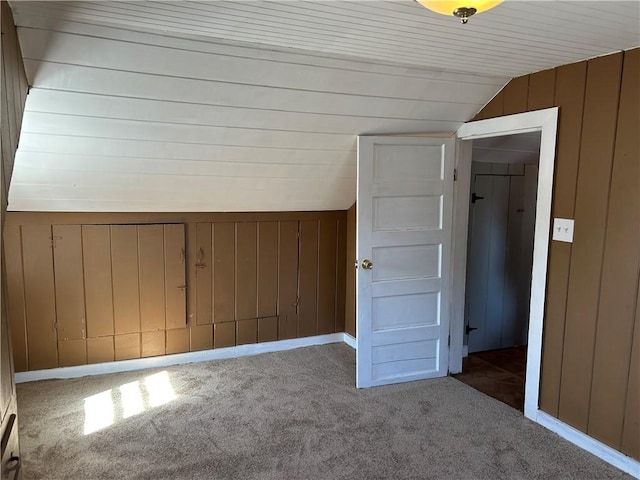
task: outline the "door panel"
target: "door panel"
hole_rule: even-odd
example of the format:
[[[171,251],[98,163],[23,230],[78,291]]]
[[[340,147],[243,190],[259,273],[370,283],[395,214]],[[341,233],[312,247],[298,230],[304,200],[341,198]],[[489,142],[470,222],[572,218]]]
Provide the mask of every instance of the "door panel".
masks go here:
[[[86,338],[83,268],[81,228],[77,225],[52,225],[52,241],[54,256],[54,262],[56,310],[56,315],[58,327],[58,341],[82,339]]]
[[[449,284],[454,148],[454,139],[373,137],[360,137],[358,143],[357,253],[359,265],[357,277],[357,387],[365,387],[442,376],[447,374],[449,319]],[[363,267],[365,258],[373,263],[371,270]]]
[[[185,228],[183,224],[168,224],[164,226],[164,255],[165,277],[166,319],[166,329],[183,328],[186,324],[186,261]]]

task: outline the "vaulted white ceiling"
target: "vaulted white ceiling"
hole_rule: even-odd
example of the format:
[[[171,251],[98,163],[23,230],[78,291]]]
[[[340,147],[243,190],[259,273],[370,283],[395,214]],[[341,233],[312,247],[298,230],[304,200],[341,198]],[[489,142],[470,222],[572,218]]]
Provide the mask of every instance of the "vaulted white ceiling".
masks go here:
[[[455,19],[437,15],[409,0],[388,1],[44,2],[12,2],[30,89],[9,199],[10,210],[94,211],[212,211],[321,210],[348,208],[355,199],[355,142],[358,134],[453,132],[476,113],[511,77],[640,45],[640,2],[535,2],[509,1],[460,25]]]

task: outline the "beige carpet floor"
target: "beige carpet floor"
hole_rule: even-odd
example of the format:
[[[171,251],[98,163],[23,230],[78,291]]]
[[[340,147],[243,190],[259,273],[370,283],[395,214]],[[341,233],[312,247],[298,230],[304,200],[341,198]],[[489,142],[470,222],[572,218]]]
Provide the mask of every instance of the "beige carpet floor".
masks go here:
[[[619,479],[631,478],[523,417],[520,412],[451,378],[447,378],[362,390],[354,389],[355,352],[342,343],[243,358],[76,379],[43,381],[18,385],[21,445],[26,479],[481,479]]]

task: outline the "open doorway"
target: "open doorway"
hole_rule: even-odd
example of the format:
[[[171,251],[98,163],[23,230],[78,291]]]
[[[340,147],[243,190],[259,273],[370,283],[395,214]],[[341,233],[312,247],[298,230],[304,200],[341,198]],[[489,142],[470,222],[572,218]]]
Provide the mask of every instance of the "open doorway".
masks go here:
[[[541,135],[540,131],[520,134],[477,139],[472,144],[465,292],[464,327],[464,345],[468,355],[463,359],[462,372],[455,378],[519,410],[524,412],[524,394],[534,238],[538,169]]]

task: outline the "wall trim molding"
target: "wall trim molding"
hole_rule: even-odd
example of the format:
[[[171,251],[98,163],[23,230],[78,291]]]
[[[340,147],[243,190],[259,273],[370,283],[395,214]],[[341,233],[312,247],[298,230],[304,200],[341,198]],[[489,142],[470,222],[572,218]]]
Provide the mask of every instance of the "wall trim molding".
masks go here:
[[[570,442],[634,477],[640,479],[640,462],[606,445],[550,415],[538,409],[536,417],[533,420]]]
[[[15,374],[15,383],[22,383],[42,380],[75,378],[85,376],[124,372],[131,371],[223,359],[227,359],[288,350],[317,345],[345,342],[343,332],[331,334],[261,343],[183,353],[136,359],[67,367],[21,372]]]
[[[345,343],[349,346],[355,350],[357,347],[357,342],[356,338],[345,332],[343,335],[344,335],[344,343]]]

